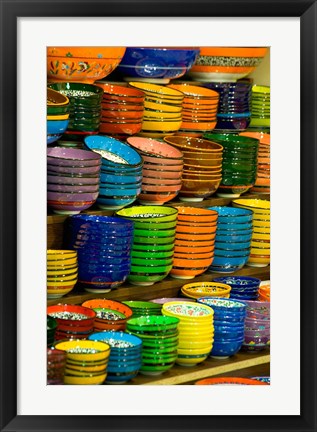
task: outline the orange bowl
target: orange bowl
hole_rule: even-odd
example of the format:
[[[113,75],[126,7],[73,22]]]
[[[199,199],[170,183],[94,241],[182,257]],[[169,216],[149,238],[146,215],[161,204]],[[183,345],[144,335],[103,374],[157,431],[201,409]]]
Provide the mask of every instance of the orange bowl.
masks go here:
[[[99,130],[101,133],[108,134],[120,134],[133,135],[141,131],[142,126],[142,122],[128,123],[114,123],[101,121],[99,126]]]
[[[209,158],[211,158],[211,155],[217,155],[218,157],[222,157],[223,147],[222,145],[214,142],[198,138],[179,136],[164,136],[164,141],[182,150],[184,156],[189,156],[196,152],[207,154],[209,154]],[[188,154],[189,151],[192,154]]]
[[[210,245],[214,244],[211,241],[213,241],[215,237],[214,233],[216,232],[216,226],[212,228],[211,227],[211,232],[207,234],[198,234],[194,236],[194,239],[192,234],[180,233],[177,232],[176,235],[175,243],[179,242],[177,241],[179,240],[183,240],[192,242],[192,241],[196,242],[201,240],[204,241],[208,241],[212,243],[209,243],[209,246]]]
[[[187,207],[179,206],[181,207],[177,207],[178,211],[178,221],[199,222],[216,222],[218,218],[218,214],[216,211],[203,208]]]
[[[193,269],[189,268],[173,267],[170,272],[169,275],[175,278],[183,279],[187,280],[188,279],[192,279],[197,276],[202,274],[208,270],[209,266],[207,267]]]
[[[47,76],[50,81],[83,82],[88,83],[92,83],[107,76],[118,66],[122,59],[126,50],[126,47],[47,47]]]
[[[186,225],[177,225],[176,228],[176,235],[179,233],[190,233],[194,236],[202,234],[207,234],[211,233],[216,232],[217,225],[216,222],[214,226],[202,227]]]

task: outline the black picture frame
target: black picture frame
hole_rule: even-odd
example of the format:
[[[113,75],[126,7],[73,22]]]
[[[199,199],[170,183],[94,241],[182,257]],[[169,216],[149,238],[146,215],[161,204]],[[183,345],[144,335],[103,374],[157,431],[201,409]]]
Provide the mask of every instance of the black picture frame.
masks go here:
[[[168,0],[155,1],[129,0],[71,1],[57,2],[53,0],[31,1],[0,0],[1,27],[1,82],[0,95],[1,99],[0,190],[0,289],[1,351],[0,392],[1,396],[0,417],[1,431],[141,431],[145,430],[160,431],[195,430],[232,431],[316,431],[317,417],[316,354],[317,350],[316,325],[316,243],[315,212],[317,187],[316,164],[316,82],[317,78],[316,31],[317,6],[315,1],[297,0],[197,0]],[[300,84],[301,98],[301,133],[300,189],[301,217],[300,241],[301,335],[301,363],[300,380],[301,414],[292,416],[199,416],[150,416],[91,416],[17,416],[17,348],[16,344],[17,324],[17,194],[17,125],[16,120],[17,104],[16,76],[17,66],[17,17],[59,17],[93,17],[97,16],[160,17],[300,17],[301,80]],[[283,270],[291,272],[291,268]]]

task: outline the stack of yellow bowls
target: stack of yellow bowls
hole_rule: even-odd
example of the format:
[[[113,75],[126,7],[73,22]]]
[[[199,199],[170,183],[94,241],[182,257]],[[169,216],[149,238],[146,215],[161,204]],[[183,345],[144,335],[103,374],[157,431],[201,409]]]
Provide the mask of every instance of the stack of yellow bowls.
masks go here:
[[[94,385],[103,384],[107,376],[107,369],[110,353],[110,346],[104,342],[100,341],[82,340],[74,340],[70,341],[60,341],[55,344],[55,349],[66,351],[66,362],[64,374],[64,384],[75,385]]]
[[[249,259],[247,263],[248,266],[257,267],[265,267],[269,265],[270,261],[270,201],[259,199],[237,199],[232,201],[232,205],[235,207],[245,208],[253,211],[253,232],[251,242],[251,250]]]
[[[179,335],[178,355],[177,356],[176,363],[182,366],[193,366],[202,362],[208,357],[212,349],[214,337],[213,315],[214,313],[210,307],[197,303],[184,301],[178,301],[174,302],[168,302],[163,305],[162,310],[162,314],[168,316],[177,317],[180,321],[178,325]]]
[[[182,122],[182,103],[184,98],[184,94],[177,90],[161,85],[143,82],[129,82],[130,86],[144,92],[145,94],[143,119],[142,128],[138,135],[153,138],[161,138],[166,135],[175,133],[180,129]]]
[[[230,296],[231,287],[230,285],[217,282],[194,282],[196,283],[185,284],[181,289],[182,294],[186,297],[196,299],[203,297],[227,298],[231,297]]]
[[[77,282],[78,274],[77,252],[72,250],[47,250],[47,299],[56,299],[64,296],[72,290]]]

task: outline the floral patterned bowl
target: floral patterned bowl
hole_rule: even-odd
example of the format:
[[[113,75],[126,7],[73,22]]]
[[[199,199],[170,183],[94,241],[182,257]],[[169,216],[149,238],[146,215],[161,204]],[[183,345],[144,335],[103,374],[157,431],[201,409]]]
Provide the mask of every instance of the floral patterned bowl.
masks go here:
[[[178,317],[182,320],[204,321],[208,321],[213,319],[213,313],[212,309],[207,306],[200,304],[189,302],[168,302],[163,305],[162,309],[162,313],[165,315]]]

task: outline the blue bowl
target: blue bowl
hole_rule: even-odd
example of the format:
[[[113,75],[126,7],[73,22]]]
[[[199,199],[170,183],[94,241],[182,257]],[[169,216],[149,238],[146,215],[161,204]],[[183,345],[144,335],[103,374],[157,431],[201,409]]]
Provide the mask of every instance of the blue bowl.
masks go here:
[[[100,181],[101,183],[120,184],[124,184],[137,183],[142,182],[142,175],[116,175],[115,173],[111,174],[108,174],[101,172],[100,177]]]
[[[55,135],[57,134],[61,135],[65,132],[67,128],[69,123],[69,119],[65,120],[47,120],[47,135]]]
[[[206,296],[207,297],[201,297],[197,299],[197,302],[206,305],[210,307],[214,310],[214,319],[216,319],[215,315],[229,315],[240,317],[246,315],[246,304],[242,302],[237,301],[233,301],[229,299],[226,299],[214,297],[210,297]],[[218,304],[214,304],[214,300],[216,300]]]
[[[231,334],[244,332],[245,331],[245,327],[244,322],[238,323],[234,324],[236,325],[231,325],[223,324],[223,320],[214,320],[214,330],[220,333],[231,333]]]
[[[231,276],[229,277],[221,277],[214,279],[214,281],[227,284],[231,286],[233,288],[244,288],[259,287],[261,280],[257,278],[252,277],[238,276]]]
[[[241,231],[252,230],[253,226],[252,222],[238,223],[234,223],[224,222],[224,223],[217,221],[217,232],[218,230],[218,229],[222,231]]]
[[[244,329],[240,331],[238,331],[232,328],[231,331],[222,332],[215,329],[214,338],[215,341],[221,341],[236,340],[240,340],[244,339]]]
[[[136,349],[140,349],[141,351],[142,345],[142,340],[136,336],[121,331],[115,332],[109,331],[106,331],[102,332],[98,332],[93,334],[89,336],[89,340],[99,341],[103,341],[111,339],[131,343],[133,344],[133,347],[122,348],[114,347],[113,348],[111,344],[110,358],[111,358],[111,354],[115,351],[128,351]]]
[[[233,234],[229,235],[225,235],[219,234],[216,232],[215,241],[218,242],[231,243],[235,244],[244,243],[250,242],[252,238],[252,231],[250,234],[244,235],[237,235]]]
[[[251,116],[249,117],[243,118],[245,117],[224,119],[218,118],[218,114],[217,117],[217,121],[216,126],[214,130],[214,132],[220,132],[227,131],[238,132],[242,132],[246,130],[249,126],[251,121]]]
[[[233,267],[237,267],[245,265],[248,260],[249,255],[240,257],[228,257],[216,256],[215,254],[212,264],[212,266],[220,266],[228,268]]]
[[[258,288],[256,287],[254,288],[244,289],[238,290],[240,289],[231,289],[231,290],[230,294],[235,295],[240,295],[238,296],[245,295],[257,295],[258,293]]]
[[[133,203],[137,198],[137,196],[129,196],[131,197],[117,198],[112,198],[98,197],[96,204],[97,204],[99,208],[106,209],[112,209],[117,210],[127,206]]]
[[[259,297],[259,295],[258,294],[252,295],[247,295],[245,294],[241,295],[234,294],[230,295],[230,298],[240,300],[252,300],[254,301],[258,299]]]
[[[51,144],[55,142],[61,138],[62,136],[62,134],[53,134],[49,135],[48,133],[47,138],[47,144]]]
[[[129,165],[115,166],[111,166],[103,164],[102,163],[100,173],[103,174],[118,175],[122,176],[126,175],[133,176],[142,176],[142,166],[132,167]]]
[[[219,206],[216,206],[212,207],[208,207],[208,209],[216,211],[218,214],[218,222],[243,223],[252,222],[253,218],[253,214],[252,210],[245,209],[233,207]]]
[[[248,110],[245,111],[236,113],[221,113],[221,115],[218,111],[217,115],[217,119],[236,119],[247,118],[251,117],[251,112]]]
[[[109,372],[108,372],[106,380],[106,384],[118,383],[122,383],[130,381],[138,375],[139,370],[138,370],[133,373],[120,374]]]
[[[78,275],[78,283],[86,283],[92,286],[100,287],[100,288],[119,283],[123,283],[126,279],[129,273],[129,269],[119,269],[109,270],[105,272],[101,272],[97,271],[90,272],[81,266],[80,265]]]
[[[225,250],[219,249],[216,247],[214,251],[214,255],[218,257],[236,258],[237,257],[249,257],[250,255],[251,248],[247,249],[239,250]]]
[[[100,182],[100,188],[102,188],[107,191],[110,190],[116,189],[120,190],[133,189],[140,189],[142,184],[142,181],[137,181],[139,182],[125,183],[121,183],[113,182],[115,183]]]
[[[100,229],[101,231],[125,229],[130,229],[133,224],[131,221],[114,216],[91,215],[85,214],[77,214],[69,217],[68,222],[74,227],[89,229],[90,227],[93,229]]]
[[[216,240],[215,243],[215,248],[218,249],[224,250],[237,251],[245,249],[249,249],[251,246],[251,241],[247,242],[221,242]]]
[[[127,47],[125,54],[120,63],[116,69],[117,72],[126,77],[170,79],[178,78],[184,75],[194,64],[200,52],[199,48],[186,49],[170,48],[153,48],[131,47]]]
[[[135,196],[135,197],[141,193],[141,186],[140,188],[128,189],[129,188],[119,189],[108,189],[100,188],[99,191],[99,195],[97,199],[105,197],[105,198],[118,197],[122,197]]]
[[[240,350],[242,346],[243,340],[223,341],[217,341],[215,338],[213,345],[212,350],[210,354],[212,356],[217,356],[222,357],[231,356],[235,354]]]
[[[104,155],[106,152],[110,154],[112,161],[102,155],[102,166],[123,167],[121,166],[127,165],[131,167],[138,167],[143,164],[143,160],[139,153],[127,144],[120,141],[111,137],[100,135],[91,135],[84,138],[84,143],[87,148],[92,151],[97,150],[102,150]],[[118,162],[114,162],[114,160],[118,160]]]

